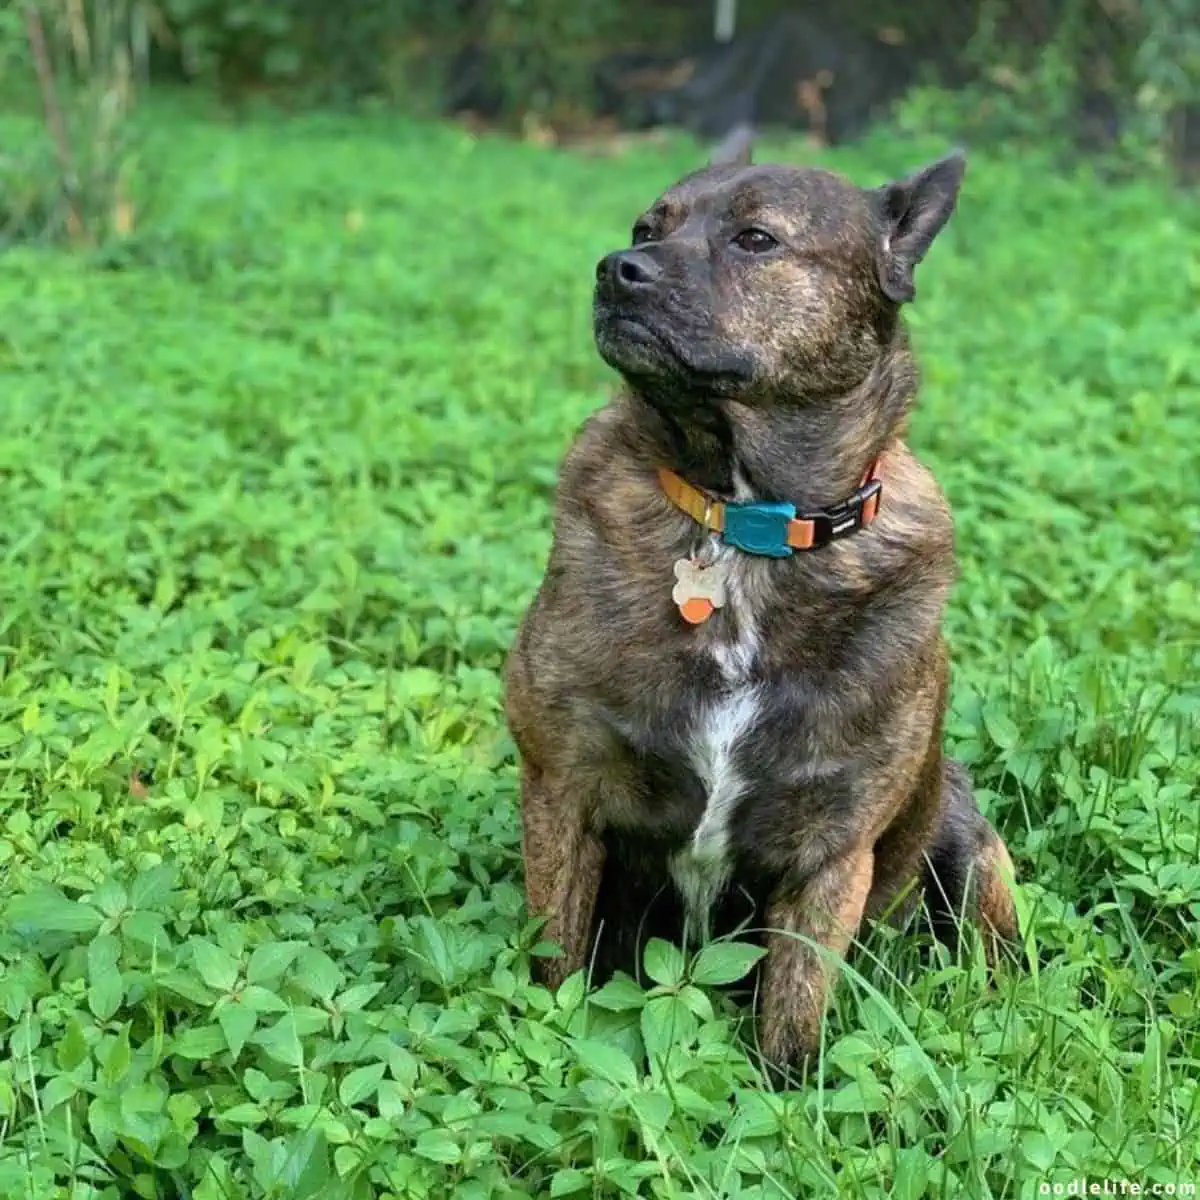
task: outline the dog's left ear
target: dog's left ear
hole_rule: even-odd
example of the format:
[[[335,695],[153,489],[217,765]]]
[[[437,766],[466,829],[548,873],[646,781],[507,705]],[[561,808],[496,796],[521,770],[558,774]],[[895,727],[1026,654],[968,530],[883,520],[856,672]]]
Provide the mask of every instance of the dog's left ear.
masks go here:
[[[883,291],[895,303],[911,301],[915,295],[913,272],[949,219],[954,210],[966,168],[965,155],[959,150],[901,180],[893,182],[875,190],[881,226],[881,234],[877,249],[878,278]]]
[[[745,167],[751,165],[753,151],[754,129],[748,123],[740,123],[731,130],[710,155],[709,167],[726,166]]]

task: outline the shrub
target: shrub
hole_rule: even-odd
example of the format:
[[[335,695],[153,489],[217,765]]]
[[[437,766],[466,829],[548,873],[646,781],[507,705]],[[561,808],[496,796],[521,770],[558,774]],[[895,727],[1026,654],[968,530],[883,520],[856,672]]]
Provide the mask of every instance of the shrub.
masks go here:
[[[17,72],[36,93],[45,133],[30,149],[0,157],[0,220],[9,239],[65,236],[77,243],[92,245],[130,230],[135,218],[127,187],[136,149],[130,120],[139,84],[146,76],[154,12],[144,0],[38,0],[25,4],[10,4],[0,12],[0,61]]]

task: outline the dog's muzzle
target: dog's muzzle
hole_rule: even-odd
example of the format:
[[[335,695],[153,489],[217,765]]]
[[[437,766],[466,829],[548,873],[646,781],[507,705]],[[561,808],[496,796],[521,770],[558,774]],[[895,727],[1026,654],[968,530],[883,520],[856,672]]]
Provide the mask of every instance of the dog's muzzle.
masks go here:
[[[596,272],[598,297],[611,302],[636,301],[641,298],[658,283],[662,275],[662,267],[646,253],[637,249],[628,249],[609,254],[598,262]]]

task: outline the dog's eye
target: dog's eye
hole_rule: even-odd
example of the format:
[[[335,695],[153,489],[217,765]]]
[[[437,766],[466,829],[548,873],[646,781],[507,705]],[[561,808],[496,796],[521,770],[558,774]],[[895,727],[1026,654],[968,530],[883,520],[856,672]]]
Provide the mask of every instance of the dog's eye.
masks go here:
[[[643,223],[639,223],[633,227],[631,243],[635,246],[652,240],[653,233],[649,225]]]
[[[742,231],[732,240],[739,248],[749,253],[764,253],[778,245],[776,239],[761,229],[752,228]]]

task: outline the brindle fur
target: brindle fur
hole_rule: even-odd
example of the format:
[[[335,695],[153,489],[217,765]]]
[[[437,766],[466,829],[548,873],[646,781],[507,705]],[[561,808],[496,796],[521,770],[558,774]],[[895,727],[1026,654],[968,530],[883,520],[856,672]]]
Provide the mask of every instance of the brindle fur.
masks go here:
[[[638,245],[599,264],[594,317],[597,348],[625,380],[621,394],[587,421],[561,467],[553,545],[544,579],[517,634],[507,667],[507,714],[521,760],[523,840],[528,906],[565,953],[540,963],[541,978],[552,986],[591,961],[602,977],[617,968],[636,970],[639,946],[651,935],[680,937],[686,912],[671,872],[685,854],[718,778],[697,768],[697,738],[712,707],[741,695],[752,718],[731,748],[722,785],[733,797],[724,864],[708,881],[713,934],[748,920],[770,930],[761,981],[762,1049],[775,1065],[797,1063],[817,1045],[830,983],[864,916],[877,915],[915,879],[921,879],[937,932],[952,938],[955,916],[969,911],[986,927],[990,947],[1016,936],[1007,851],[974,802],[966,772],[941,752],[948,669],[941,619],[955,573],[951,518],[939,487],[903,441],[918,382],[899,308],[914,295],[912,273],[954,208],[965,164],[954,155],[901,182],[868,192],[825,170],[751,165],[740,143],[734,161],[716,161],[668,190],[639,222]],[[698,628],[684,623],[672,602],[673,563],[692,548],[699,528],[664,498],[655,475],[661,465],[725,499],[790,500],[803,512],[851,495],[870,460],[882,453],[884,485],[880,515],[871,528],[812,552],[774,560],[729,550],[729,603]],[[730,243],[747,225],[766,230],[780,245],[758,255]]]

